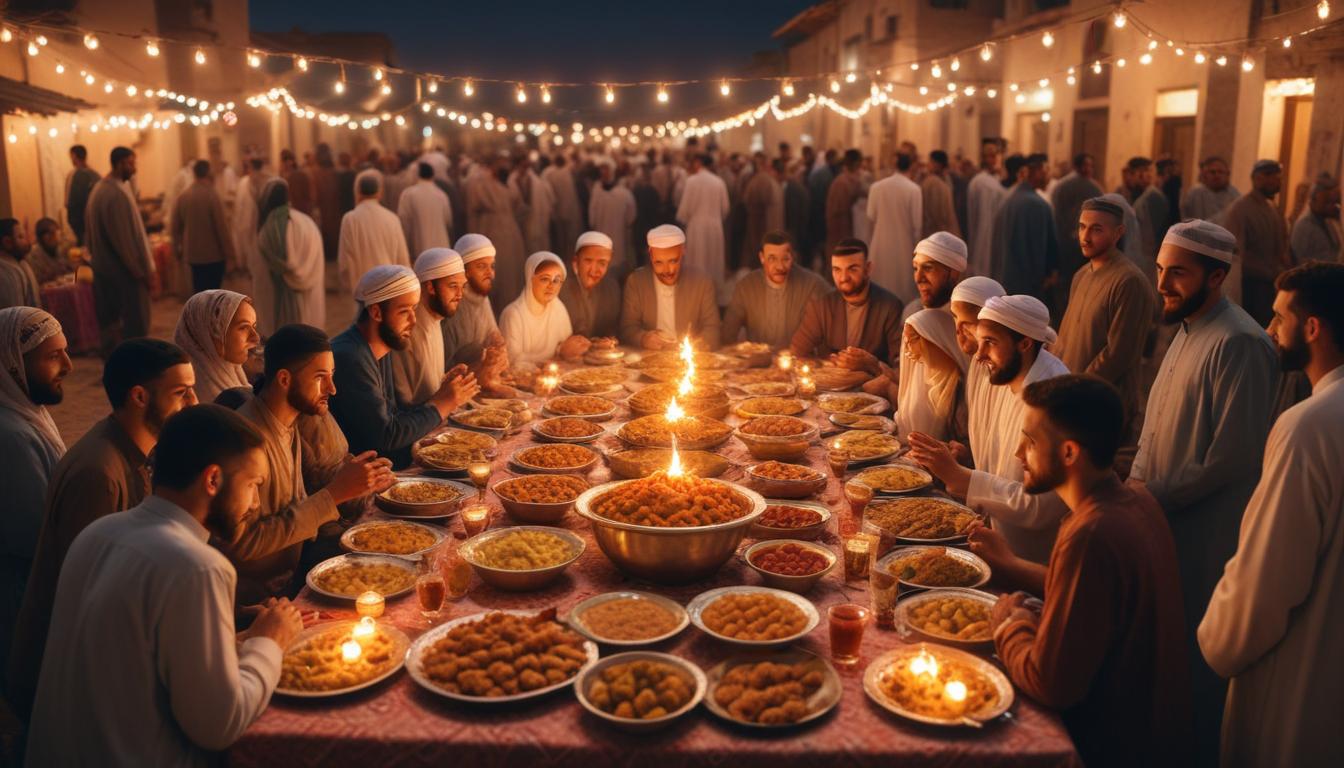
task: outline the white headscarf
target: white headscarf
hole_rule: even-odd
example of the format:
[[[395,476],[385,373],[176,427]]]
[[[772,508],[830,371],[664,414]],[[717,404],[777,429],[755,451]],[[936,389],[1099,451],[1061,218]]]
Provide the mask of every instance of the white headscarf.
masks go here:
[[[572,335],[572,326],[566,307],[557,298],[544,305],[535,298],[532,290],[535,273],[542,264],[549,262],[559,265],[562,276],[567,274],[563,261],[554,253],[543,251],[534,254],[527,259],[524,270],[525,283],[521,296],[507,306],[501,314],[500,327],[506,341],[510,360],[514,362],[540,363],[550,359],[554,356],[557,345]]]
[[[20,306],[0,309],[0,365],[4,370],[4,375],[0,375],[0,406],[15,412],[34,427],[58,459],[65,451],[65,445],[57,427],[46,407],[33,403],[28,392],[24,355],[34,350],[48,339],[62,332],[61,324],[49,313],[37,308]]]
[[[932,344],[955,363],[955,371],[931,365],[923,358],[918,365],[903,359],[899,372],[899,401],[902,408],[914,406],[908,399],[921,389],[927,398],[927,405],[937,419],[946,425],[953,418],[957,404],[958,385],[966,372],[970,361],[957,343],[955,317],[944,309],[925,309],[911,315],[906,321],[922,338],[926,349]],[[924,379],[922,389],[911,378],[918,372],[922,372]]]
[[[192,296],[184,306],[174,333],[174,342],[187,353],[191,360],[196,380],[195,390],[201,402],[213,402],[217,395],[227,389],[249,386],[242,366],[225,360],[218,351],[228,329],[240,306],[252,300],[242,294],[227,290],[214,289],[200,292]]]

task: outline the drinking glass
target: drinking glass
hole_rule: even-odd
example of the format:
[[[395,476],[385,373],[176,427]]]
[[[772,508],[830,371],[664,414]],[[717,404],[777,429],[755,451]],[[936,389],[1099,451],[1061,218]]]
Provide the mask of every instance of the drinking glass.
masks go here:
[[[478,490],[477,502],[483,502],[485,498],[485,491],[488,485],[491,474],[491,466],[488,460],[481,458],[476,458],[469,463],[467,468],[470,478],[475,486]]]
[[[828,622],[832,661],[838,666],[851,668],[857,665],[860,659],[861,644],[864,632],[870,613],[868,609],[856,604],[832,605],[828,610]]]

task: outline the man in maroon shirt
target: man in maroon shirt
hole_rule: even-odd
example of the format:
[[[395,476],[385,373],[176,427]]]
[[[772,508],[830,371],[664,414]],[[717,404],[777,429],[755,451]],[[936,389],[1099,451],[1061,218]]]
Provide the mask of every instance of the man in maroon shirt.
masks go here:
[[[1122,485],[1111,466],[1122,437],[1123,410],[1118,393],[1109,383],[1091,375],[1067,375],[1028,385],[1021,394],[1027,406],[1018,454],[1024,468],[1024,489],[1031,494],[1055,491],[1071,510],[1063,520],[1047,567],[1013,558],[998,533],[984,527],[972,532],[971,547],[1027,583],[1040,586],[1045,605],[1039,616],[1025,605],[1026,593],[1003,595],[991,614],[996,650],[1018,690],[1059,711],[1087,766],[1186,765],[1190,756],[1190,695],[1180,586],[1173,540],[1163,512],[1148,492]]]

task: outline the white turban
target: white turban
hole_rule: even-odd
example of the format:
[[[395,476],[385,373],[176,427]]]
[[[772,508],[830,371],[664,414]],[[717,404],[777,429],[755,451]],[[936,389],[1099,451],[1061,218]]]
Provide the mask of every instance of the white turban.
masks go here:
[[[414,268],[416,276],[420,282],[424,283],[454,275],[464,273],[464,265],[461,256],[453,249],[441,247],[428,249],[420,254],[415,261]]]
[[[647,245],[652,248],[669,248],[684,244],[687,239],[682,229],[672,224],[663,224],[650,230],[647,235]]]
[[[363,306],[379,303],[406,294],[419,291],[420,283],[415,273],[409,268],[402,265],[384,264],[373,267],[361,277],[354,291],[354,299]]]
[[[1049,325],[1049,311],[1041,301],[1029,295],[1013,295],[1007,296],[990,297],[978,314],[978,319],[994,321],[1023,335],[1046,344],[1053,344],[1057,339],[1056,333]]]
[[[584,247],[593,246],[598,246],[611,251],[614,247],[612,239],[607,235],[601,232],[595,231],[586,231],[580,235],[576,243],[575,248],[576,253]]]
[[[1170,244],[1230,264],[1234,262],[1236,249],[1236,239],[1228,230],[1223,227],[1208,221],[1196,219],[1173,224],[1168,230],[1163,240],[1163,245]]]
[[[461,256],[464,265],[482,258],[493,257],[497,254],[493,244],[485,235],[470,233],[460,237],[452,248]]]
[[[1003,296],[1007,293],[1000,284],[991,278],[983,276],[972,276],[962,280],[954,286],[951,297],[952,301],[971,304],[982,308],[990,298]]]
[[[954,271],[960,273],[965,271],[968,260],[966,244],[962,239],[946,231],[939,231],[922,240],[915,247],[913,254],[925,256],[934,260]]]

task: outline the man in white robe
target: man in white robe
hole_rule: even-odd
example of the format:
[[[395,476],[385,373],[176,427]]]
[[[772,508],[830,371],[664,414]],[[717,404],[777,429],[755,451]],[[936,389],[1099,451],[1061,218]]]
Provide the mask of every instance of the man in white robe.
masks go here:
[[[873,223],[873,234],[870,248],[873,263],[872,280],[895,295],[903,302],[910,302],[915,298],[916,290],[911,270],[907,267],[909,255],[913,253],[923,225],[923,191],[909,176],[914,171],[914,158],[904,154],[897,154],[897,172],[871,185],[868,192],[866,214]]]
[[[489,294],[494,282],[496,251],[491,241],[483,235],[470,233],[458,238],[454,247],[463,260],[466,281],[457,310],[441,322],[446,366],[465,364],[472,369],[485,392],[497,396],[513,396],[511,389],[500,378],[510,365],[504,340],[497,324]]]
[[[409,253],[421,254],[433,248],[448,248],[450,244],[449,234],[452,224],[452,211],[448,196],[435,182],[434,166],[427,162],[421,162],[416,164],[418,181],[403,191],[398,203],[397,215],[401,222]]]
[[[968,236],[967,241],[970,254],[970,273],[975,275],[990,276],[993,268],[993,239],[994,223],[999,207],[1007,196],[1007,191],[992,168],[985,167],[968,183]]]
[[[592,186],[588,208],[589,224],[592,229],[607,235],[612,241],[612,261],[610,269],[618,277],[634,267],[631,229],[637,214],[636,202],[632,192],[615,177],[612,167],[608,164],[603,164],[599,181]]]
[[[713,172],[713,160],[708,154],[696,156],[692,161],[692,174],[687,178],[676,212],[676,219],[684,225],[686,233],[685,265],[706,276],[722,288],[725,271],[725,245],[723,223],[730,209],[727,187],[723,180]],[[722,301],[726,303],[727,296],[721,296]]]
[[[1272,416],[1280,370],[1271,340],[1248,314],[1222,296],[1221,288],[1235,255],[1236,241],[1228,230],[1203,220],[1178,223],[1169,229],[1158,256],[1158,284],[1164,321],[1181,323],[1150,391],[1139,444],[1128,480],[1144,484],[1167,513],[1176,544],[1188,623],[1197,754],[1210,758],[1218,753],[1219,729],[1226,687],[1201,659],[1194,631],[1227,561],[1234,554],[1241,515],[1259,478],[1261,459]]]
[[[508,187],[521,202],[520,222],[527,254],[551,250],[551,223],[555,206],[555,196],[550,184],[537,175],[530,162],[525,159],[517,164],[509,176]]]
[[[352,294],[360,278],[376,265],[390,264],[411,267],[405,234],[398,216],[380,204],[382,176],[366,170],[356,177],[356,192],[358,201],[354,209],[345,214],[341,223],[338,253],[338,267],[342,285]]]
[[[248,167],[249,171],[239,182],[232,218],[232,229],[237,263],[230,268],[247,268],[256,258],[258,223],[258,209],[261,190],[269,179],[269,174],[265,172],[263,158],[251,158]]]
[[[1312,396],[1281,414],[1269,435],[1261,478],[1243,515],[1237,552],[1227,564],[1197,631],[1202,654],[1216,672],[1231,679],[1222,734],[1223,766],[1306,765],[1344,765],[1344,733],[1338,716],[1344,711],[1344,658],[1338,650],[1344,632],[1344,458],[1344,304],[1344,265],[1311,263],[1279,275],[1271,329],[1284,370],[1302,370],[1312,384]]]
[[[396,396],[403,405],[418,405],[428,401],[438,390],[448,369],[446,362],[442,322],[457,313],[467,280],[461,256],[450,248],[436,248],[422,252],[416,261],[415,274],[421,285],[421,299],[416,311],[416,321],[408,348],[392,352]]]
[[[961,465],[950,446],[918,432],[910,433],[911,455],[946,483],[948,492],[991,517],[993,527],[1001,532],[1015,556],[1041,564],[1047,563],[1060,520],[1068,509],[1056,493],[1030,494],[1022,488],[1023,466],[1017,454],[1025,408],[1020,391],[1029,384],[1069,373],[1066,367],[1044,347],[1057,339],[1049,324],[1049,311],[1041,301],[1028,295],[990,297],[978,314],[979,348],[967,382],[968,426],[971,452],[975,462],[974,470]]]

